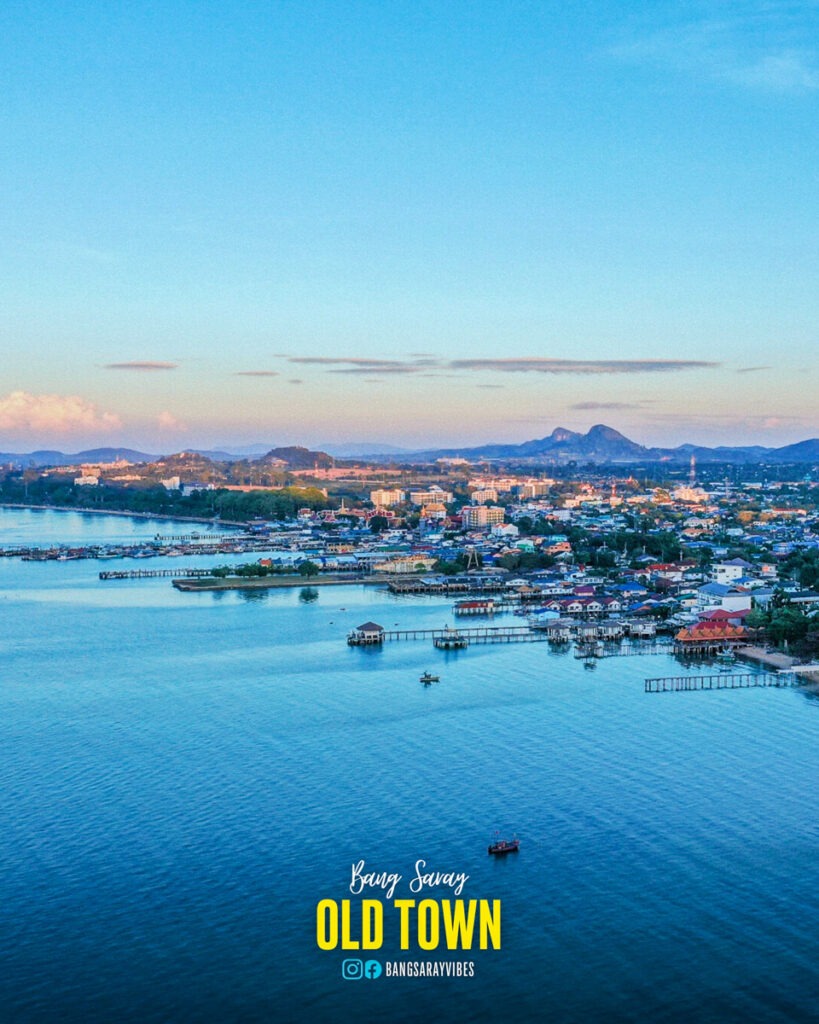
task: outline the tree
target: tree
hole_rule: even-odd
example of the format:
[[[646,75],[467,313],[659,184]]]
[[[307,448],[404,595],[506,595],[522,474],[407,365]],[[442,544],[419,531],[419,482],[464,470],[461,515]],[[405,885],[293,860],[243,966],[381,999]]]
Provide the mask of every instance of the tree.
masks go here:
[[[318,565],[310,560],[303,560],[298,567],[299,574],[304,577],[314,577],[318,574],[320,570]]]
[[[381,515],[373,515],[369,521],[369,528],[373,533],[378,534],[384,531],[388,527],[389,523],[386,517]]]

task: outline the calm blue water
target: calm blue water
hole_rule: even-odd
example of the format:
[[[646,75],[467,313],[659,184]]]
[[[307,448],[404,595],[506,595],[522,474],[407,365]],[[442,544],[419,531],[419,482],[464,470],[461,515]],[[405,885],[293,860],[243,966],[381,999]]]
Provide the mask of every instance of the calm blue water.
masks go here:
[[[307,604],[297,590],[256,594],[179,594],[164,580],[100,584],[97,562],[32,564],[0,559],[0,865],[0,1019],[12,1021],[491,1021],[503,1013],[521,1021],[798,1021],[816,1019],[819,1002],[819,891],[816,884],[819,702],[801,690],[773,690],[645,695],[643,677],[682,672],[670,656],[609,659],[592,671],[539,643],[482,647],[445,655],[422,641],[359,651],[343,644],[347,629],[371,618],[387,626],[439,626],[451,620],[448,601],[409,602],[363,587],[325,588]],[[343,952],[316,948],[314,921],[318,899],[346,897],[351,864],[363,858],[374,869],[413,875],[414,862],[471,875],[463,896],[502,900],[503,949],[452,955],[475,963],[474,978],[342,980]],[[502,861],[486,856],[486,842],[496,827],[519,833],[521,853]],[[81,516],[50,515],[50,543],[75,537]],[[380,961],[400,958],[389,913]],[[425,668],[440,673],[441,683],[424,689],[417,678]],[[23,530],[25,513],[6,513],[2,523]],[[146,526],[117,519],[117,536]],[[415,950],[411,959],[448,959]]]

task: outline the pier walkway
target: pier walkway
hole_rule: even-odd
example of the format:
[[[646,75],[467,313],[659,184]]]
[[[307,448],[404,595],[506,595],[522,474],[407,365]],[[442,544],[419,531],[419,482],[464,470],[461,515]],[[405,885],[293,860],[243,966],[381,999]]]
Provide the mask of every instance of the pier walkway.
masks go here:
[[[802,685],[802,681],[790,671],[772,673],[723,673],[707,675],[695,675],[649,678],[645,679],[645,693],[651,693],[735,689],[766,687],[790,687]]]
[[[165,569],[135,570],[116,570],[100,571],[99,580],[146,579],[150,578],[169,577],[200,578],[213,575],[211,569],[182,569],[176,567]]]
[[[429,629],[383,630],[383,641],[416,640],[430,639],[434,642],[438,640],[464,640],[467,644],[509,642],[541,642],[547,640],[544,635],[532,630],[527,626],[519,627],[480,627]]]

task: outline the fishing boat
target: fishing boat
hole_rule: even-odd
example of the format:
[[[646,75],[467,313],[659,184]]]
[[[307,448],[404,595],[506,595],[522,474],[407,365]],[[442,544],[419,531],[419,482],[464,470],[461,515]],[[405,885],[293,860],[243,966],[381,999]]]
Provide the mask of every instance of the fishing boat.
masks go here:
[[[425,671],[420,677],[420,682],[425,685],[429,685],[433,682],[436,682],[440,681],[440,677]]]
[[[488,854],[493,855],[504,855],[514,852],[518,852],[520,844],[520,840],[516,837],[509,839],[498,838],[498,833],[496,833],[496,838],[488,845]]]

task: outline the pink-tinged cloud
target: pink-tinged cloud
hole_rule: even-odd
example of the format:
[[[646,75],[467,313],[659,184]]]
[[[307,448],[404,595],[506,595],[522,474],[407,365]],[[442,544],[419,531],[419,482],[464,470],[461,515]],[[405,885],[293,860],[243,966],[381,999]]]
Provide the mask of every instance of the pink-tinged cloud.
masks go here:
[[[0,399],[0,429],[12,431],[28,430],[59,435],[92,430],[122,428],[122,423],[118,415],[99,411],[94,404],[78,396],[46,395],[33,395],[23,391],[15,391]]]
[[[186,425],[175,416],[168,411],[163,411],[158,414],[156,422],[159,428],[163,430],[187,430]]]
[[[154,361],[130,361],[128,362],[106,364],[104,368],[114,370],[128,370],[142,372],[146,372],[170,370],[174,370],[178,368],[178,364],[170,362]]]
[[[262,378],[279,376],[278,371],[264,370],[251,370],[249,371],[237,371],[234,375],[246,377],[257,377]]]

